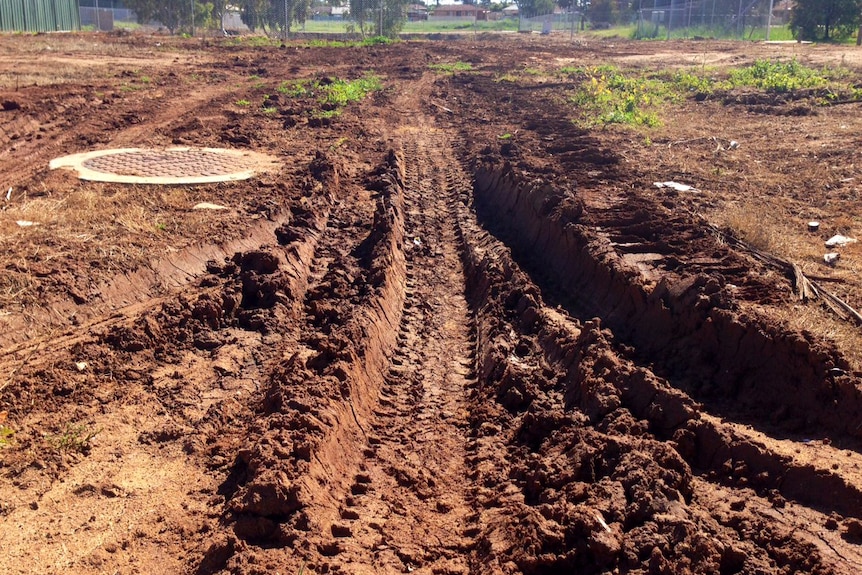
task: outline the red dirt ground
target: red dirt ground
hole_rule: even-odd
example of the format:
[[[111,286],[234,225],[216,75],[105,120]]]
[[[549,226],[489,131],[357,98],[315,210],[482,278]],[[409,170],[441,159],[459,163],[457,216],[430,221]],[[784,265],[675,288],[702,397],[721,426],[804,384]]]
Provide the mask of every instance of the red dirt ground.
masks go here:
[[[7,573],[434,573],[856,574],[862,567],[862,394],[858,326],[815,299],[802,300],[794,281],[806,276],[854,307],[862,306],[861,248],[848,245],[835,268],[820,264],[825,237],[861,233],[862,103],[819,104],[810,94],[733,93],[672,104],[658,129],[579,129],[570,99],[578,80],[554,75],[560,67],[611,63],[626,69],[716,68],[749,64],[757,58],[795,58],[810,66],[840,66],[862,83],[862,53],[855,48],[708,42],[640,42],[499,35],[352,48],[252,47],[231,41],[79,34],[0,37],[0,191],[10,190],[0,212],[0,426],[0,571]],[[98,149],[173,145],[256,150],[279,159],[280,169],[243,182],[170,187],[85,182],[47,165],[56,156]],[[277,87],[291,79],[356,79],[373,70],[385,88],[333,118],[320,118],[313,95],[287,97]],[[654,181],[681,180],[701,190],[691,194],[655,188]],[[469,61],[473,69],[446,75],[428,65]],[[193,210],[200,201],[225,205],[227,210]],[[823,222],[817,235],[805,231],[811,218]]]

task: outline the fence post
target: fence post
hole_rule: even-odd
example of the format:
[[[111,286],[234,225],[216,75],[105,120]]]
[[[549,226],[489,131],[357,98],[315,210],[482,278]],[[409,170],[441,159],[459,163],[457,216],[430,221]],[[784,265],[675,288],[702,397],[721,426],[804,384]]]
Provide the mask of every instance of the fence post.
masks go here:
[[[767,21],[766,38],[766,42],[770,40],[770,34],[772,17],[773,5],[774,0],[770,0],[769,11]]]
[[[674,0],[671,0],[670,7],[670,12],[668,16],[668,23],[667,40],[670,40],[672,27],[673,17],[674,12],[675,4]]]

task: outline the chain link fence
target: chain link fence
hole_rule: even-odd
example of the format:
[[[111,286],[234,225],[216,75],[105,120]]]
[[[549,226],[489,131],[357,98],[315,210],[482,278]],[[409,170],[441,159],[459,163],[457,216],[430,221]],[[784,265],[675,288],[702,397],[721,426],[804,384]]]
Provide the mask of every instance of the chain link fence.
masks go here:
[[[518,32],[527,33],[537,32],[545,34],[549,34],[552,32],[567,32],[574,33],[586,25],[585,14],[579,11],[571,12],[554,13],[529,17],[523,16],[519,17],[519,21]]]
[[[770,19],[769,3],[764,0],[740,0],[739,4],[707,0],[673,0],[663,7],[641,7],[645,4],[658,4],[647,0],[635,4],[633,11],[623,14],[615,13],[611,22],[602,21],[588,11],[557,12],[529,17],[524,14],[519,16],[519,31],[546,33],[568,32],[574,34],[583,29],[599,30],[614,27],[629,28],[631,37],[636,38],[762,38],[766,36],[767,28],[787,27],[790,12],[776,10]]]
[[[97,30],[106,31],[112,31],[116,26],[125,25],[132,25],[137,23],[136,15],[133,10],[107,7],[85,6],[78,7],[82,27],[92,27]]]
[[[719,9],[714,0],[699,0],[697,1],[673,3],[670,7],[641,9],[636,14],[636,38],[706,37],[737,38],[752,37],[756,33],[762,36],[768,26],[785,26],[788,22],[787,15],[783,14],[770,16],[769,12],[762,2],[741,3],[738,10]]]

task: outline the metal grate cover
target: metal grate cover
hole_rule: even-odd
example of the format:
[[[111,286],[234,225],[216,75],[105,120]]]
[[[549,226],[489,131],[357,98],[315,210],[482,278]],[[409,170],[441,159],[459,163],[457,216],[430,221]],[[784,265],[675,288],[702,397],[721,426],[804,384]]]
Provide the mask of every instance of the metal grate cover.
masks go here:
[[[210,148],[183,148],[160,149],[127,149],[105,150],[72,155],[51,160],[50,169],[65,168],[76,170],[79,178],[83,180],[122,183],[155,184],[186,184],[207,183],[248,179],[258,172],[270,170],[278,165],[272,157],[253,152]]]

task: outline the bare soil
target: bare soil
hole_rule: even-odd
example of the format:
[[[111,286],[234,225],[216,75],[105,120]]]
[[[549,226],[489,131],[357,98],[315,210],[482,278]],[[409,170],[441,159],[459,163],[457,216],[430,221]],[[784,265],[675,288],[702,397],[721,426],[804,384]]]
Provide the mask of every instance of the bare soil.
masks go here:
[[[759,58],[795,58],[807,65],[841,67],[862,83],[862,51],[844,47],[711,42],[635,42],[513,35],[477,36],[358,48],[252,47],[228,40],[78,34],[0,37],[0,424],[9,434],[0,450],[0,572],[16,573],[434,573],[857,574],[862,568],[862,342],[853,315],[799,290],[802,274],[853,308],[862,307],[862,246],[847,245],[835,267],[822,262],[826,237],[862,234],[862,103],[823,104],[810,94],[735,93],[669,104],[657,129],[579,129],[570,97],[578,79],[555,74],[560,67],[611,63],[626,69],[715,68],[748,64]],[[98,149],[176,145],[254,150],[278,158],[282,167],[247,181],[193,186],[148,186],[86,182],[47,166],[54,157]],[[356,79],[373,71],[385,88],[333,117],[321,115],[314,95],[291,97],[277,88],[293,79]],[[428,65],[469,61],[473,69],[448,75]],[[699,189],[683,193],[653,186],[673,179]],[[228,210],[193,210],[200,201],[224,205]]]

